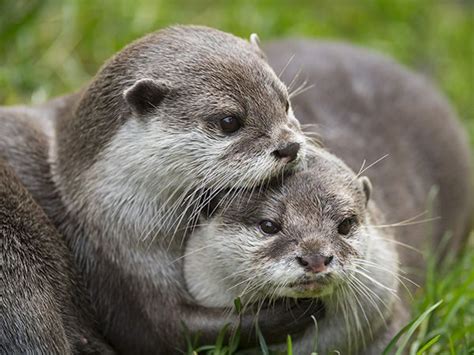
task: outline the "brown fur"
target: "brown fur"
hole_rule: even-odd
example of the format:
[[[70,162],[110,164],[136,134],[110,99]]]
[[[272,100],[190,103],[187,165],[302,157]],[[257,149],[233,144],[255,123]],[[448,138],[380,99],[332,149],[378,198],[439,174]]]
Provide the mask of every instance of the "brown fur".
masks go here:
[[[113,353],[98,332],[90,304],[80,277],[75,268],[72,257],[64,242],[41,209],[0,156],[0,252],[2,263],[0,275],[2,293],[0,331],[0,353],[90,353]]]
[[[452,235],[449,241],[449,250],[455,252],[461,248],[472,226],[471,220],[473,213],[473,180],[470,151],[466,135],[451,107],[426,79],[409,71],[381,55],[347,45],[310,41],[280,41],[266,47],[270,62],[277,72],[294,54],[294,59],[288,66],[281,79],[289,83],[301,69],[300,81],[306,79],[313,87],[292,99],[294,111],[302,124],[313,124],[305,130],[318,133],[327,149],[343,160],[355,171],[359,171],[364,159],[367,166],[388,154],[386,158],[364,172],[371,180],[375,188],[374,199],[387,217],[388,223],[396,223],[430,210],[418,219],[440,218],[431,222],[394,229],[398,240],[421,250],[440,246],[443,236],[448,232]],[[420,255],[400,246],[399,251],[402,266],[419,279],[426,267]],[[439,190],[430,206],[429,196],[432,189]],[[426,238],[427,233],[432,233],[430,238]]]
[[[140,353],[167,353],[185,348],[182,321],[193,336],[200,334],[200,342],[213,342],[221,329],[229,320],[236,324],[238,316],[224,317],[226,309],[198,307],[187,293],[182,276],[182,234],[174,239],[162,235],[159,225],[150,232],[154,241],[139,242],[151,224],[140,225],[136,213],[157,213],[156,187],[182,182],[175,177],[193,179],[197,182],[216,170],[208,166],[201,176],[186,172],[199,158],[192,155],[200,152],[199,142],[180,140],[180,133],[205,131],[207,136],[222,142],[235,141],[229,150],[212,152],[212,144],[201,153],[204,157],[211,152],[221,156],[218,162],[226,172],[238,177],[248,172],[242,162],[249,164],[259,154],[279,167],[278,173],[287,168],[272,153],[291,142],[299,128],[294,118],[289,121],[286,109],[287,90],[276,77],[254,46],[233,36],[202,27],[174,27],[150,35],[130,45],[110,60],[81,92],[53,101],[35,109],[23,108],[4,109],[5,115],[0,122],[3,141],[1,148],[12,168],[63,235],[84,277],[105,336],[118,351]],[[129,149],[124,154],[141,154],[131,162],[141,161],[154,174],[170,167],[156,165],[152,158],[170,155],[169,151],[181,145],[191,157],[181,154],[182,164],[174,164],[175,175],[162,182],[125,165],[119,172],[123,160],[107,161],[110,147],[124,125],[132,122],[140,130],[158,122],[172,130],[169,136],[175,140],[162,151],[154,149],[152,141],[145,151]],[[310,323],[294,323],[294,313],[262,310],[260,316],[262,332],[283,339],[288,329],[301,328]],[[157,83],[156,92],[146,97],[160,102],[141,102],[139,92],[128,98],[126,92],[143,78]],[[218,129],[218,121],[227,115],[239,116],[245,133],[227,137]],[[242,315],[242,345],[256,343],[253,330],[254,313]],[[111,166],[117,170],[107,178],[120,179],[115,185],[101,179],[102,168]],[[184,217],[184,222],[170,223],[180,231],[188,225],[189,215],[186,211],[178,210]],[[102,197],[94,188],[104,191],[112,186],[116,189]],[[131,195],[122,195],[124,189],[137,187]],[[271,175],[271,169],[263,169],[262,179]],[[146,204],[136,201],[146,193]],[[143,177],[150,180],[145,188],[141,185]],[[166,139],[167,132],[154,132]]]
[[[338,262],[327,276],[305,274],[304,277],[337,277],[337,267],[353,267],[359,263],[368,270],[369,276],[354,275],[365,279],[366,285],[353,294],[342,292],[314,294],[303,293],[303,297],[316,297],[321,300],[326,310],[324,318],[319,320],[318,354],[338,350],[342,353],[380,354],[393,336],[408,321],[410,305],[403,283],[413,290],[414,286],[403,278],[399,280],[395,276],[400,268],[404,276],[422,285],[427,262],[422,258],[428,251],[441,257],[461,250],[472,227],[473,199],[471,157],[465,133],[445,99],[424,79],[380,55],[347,45],[306,41],[281,41],[267,46],[268,59],[277,72],[285,68],[282,78],[289,85],[297,75],[314,87],[292,97],[292,107],[309,134],[316,135],[330,152],[347,163],[354,172],[369,176],[375,188],[354,188],[356,177],[354,173],[335,168],[343,163],[327,153],[319,152],[326,159],[320,159],[303,171],[285,179],[281,186],[263,191],[255,191],[230,203],[224,212],[213,208],[215,215],[202,221],[202,228],[189,238],[185,262],[186,281],[193,296],[202,304],[230,304],[233,298],[240,296],[248,301],[260,301],[266,297],[300,297],[291,286],[291,281],[302,277],[298,258],[305,254],[331,255]],[[364,232],[346,237],[339,235],[338,227],[343,215],[357,215]],[[315,330],[309,326],[302,341],[293,342],[295,353],[310,353]],[[261,220],[271,220],[281,224],[281,230],[273,235],[266,235],[258,228]],[[373,200],[365,214],[361,198],[362,190]],[[345,322],[344,315],[359,312],[359,322]],[[345,309],[337,304],[340,294],[348,302]],[[354,255],[363,260],[350,261]],[[442,244],[445,234],[451,237]]]

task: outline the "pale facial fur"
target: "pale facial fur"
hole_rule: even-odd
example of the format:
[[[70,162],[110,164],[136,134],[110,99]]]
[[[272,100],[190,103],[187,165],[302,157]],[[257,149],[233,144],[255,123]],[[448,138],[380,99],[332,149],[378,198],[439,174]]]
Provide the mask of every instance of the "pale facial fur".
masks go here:
[[[110,130],[116,131],[94,157],[83,163],[87,166],[65,182],[70,185],[73,180],[72,191],[64,191],[69,203],[78,207],[93,204],[105,212],[113,212],[113,218],[131,226],[135,230],[143,232],[143,228],[155,223],[160,226],[153,234],[161,232],[168,233],[183,221],[190,221],[199,210],[203,193],[212,191],[211,196],[226,188],[252,188],[300,164],[305,156],[305,139],[290,107],[287,89],[268,65],[256,45],[217,31],[197,27],[192,30],[180,28],[169,29],[148,38],[147,47],[136,53],[141,45],[139,41],[112,60],[110,67],[119,67],[122,58],[133,55],[138,58],[129,64],[136,79],[126,78],[119,86],[122,92],[105,93],[102,87],[99,96],[84,96],[81,101],[91,106],[96,105],[99,113],[103,105],[113,105],[106,100],[117,100],[117,105],[128,105],[115,115],[110,108],[107,114],[124,118],[121,127],[104,130],[104,138],[90,136],[90,140],[105,139]],[[276,152],[291,144],[299,144],[299,149],[294,159],[279,156]],[[239,128],[234,132],[226,132],[220,124],[228,116],[238,121]],[[83,156],[79,156],[71,170],[64,167],[58,175],[69,175],[80,166]],[[83,140],[86,134],[90,134],[92,128],[74,140],[69,138],[68,145]],[[106,65],[97,80],[108,74]],[[95,146],[83,143],[83,151]],[[91,212],[91,219],[98,215],[95,207]],[[144,59],[147,64],[142,68],[137,65]],[[86,122],[75,131],[85,130]],[[69,189],[58,180],[61,189]],[[87,91],[93,93],[95,83]],[[80,105],[76,115],[83,113]],[[77,150],[72,146],[68,154]],[[90,99],[98,103],[87,103]]]
[[[239,297],[246,304],[281,298],[317,298],[323,301],[327,314],[328,322],[339,318],[341,337],[345,348],[356,345],[346,338],[365,331],[367,335],[388,317],[397,282],[395,277],[397,266],[395,251],[386,244],[376,224],[373,206],[367,205],[371,189],[368,179],[358,177],[337,158],[322,151],[309,158],[309,168],[285,179],[282,185],[272,187],[266,191],[255,191],[231,202],[219,201],[210,218],[203,217],[198,230],[189,238],[185,255],[185,275],[189,291],[199,303],[209,306],[231,307],[235,298]],[[319,254],[332,257],[324,271],[318,272],[309,271],[297,260],[300,256]],[[282,229],[273,235],[264,234],[258,224],[264,220],[272,220],[280,225]],[[345,218],[355,218],[347,235],[339,234],[339,226]],[[354,332],[350,335],[344,333],[344,319],[353,324]],[[365,312],[377,315],[374,321],[366,322],[363,316]],[[368,295],[360,301],[360,292]],[[361,304],[359,312],[355,298]],[[347,313],[352,306],[352,315]]]

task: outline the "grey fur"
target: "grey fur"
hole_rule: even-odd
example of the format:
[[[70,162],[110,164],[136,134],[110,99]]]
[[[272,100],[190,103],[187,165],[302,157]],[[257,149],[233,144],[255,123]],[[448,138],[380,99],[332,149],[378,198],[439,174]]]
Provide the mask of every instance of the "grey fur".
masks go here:
[[[0,307],[1,311],[0,330],[0,354],[107,354],[112,352],[97,330],[97,325],[82,280],[79,276],[74,265],[73,258],[65,243],[41,209],[34,201],[32,197],[0,156],[0,253],[1,261],[0,278],[1,298]]]
[[[304,137],[291,111],[287,112],[287,91],[253,45],[231,35],[203,27],[177,26],[151,34],[127,47],[106,63],[89,85],[79,92],[35,108],[5,108],[0,123],[2,137],[0,149],[8,163],[64,237],[84,277],[103,332],[110,343],[120,352],[139,353],[169,353],[185,347],[181,322],[185,323],[192,335],[200,333],[202,342],[212,342],[225,323],[238,321],[237,317],[220,308],[207,308],[196,305],[187,292],[181,271],[183,242],[187,228],[199,211],[203,189],[210,188],[216,192],[223,188],[259,184],[296,166],[304,156]],[[292,323],[293,314],[263,309],[259,314],[262,330],[279,339],[296,326],[304,329],[305,323]],[[289,164],[275,157],[274,151],[292,142],[301,143],[300,158]],[[230,137],[219,130],[219,120],[227,115],[238,115],[244,127]],[[242,342],[252,341],[254,313],[243,314]]]
[[[306,169],[286,178],[282,183],[273,186],[267,190],[250,192],[230,203],[227,208],[217,208],[212,217],[202,221],[203,227],[188,239],[185,261],[185,275],[190,292],[203,305],[219,304],[224,307],[231,305],[234,298],[240,297],[245,305],[261,302],[266,299],[314,298],[324,303],[325,315],[318,319],[319,334],[317,351],[324,354],[336,349],[343,353],[352,353],[372,342],[371,337],[379,333],[385,322],[390,325],[393,309],[400,306],[396,297],[397,280],[394,275],[398,273],[397,256],[392,241],[393,233],[373,226],[384,224],[384,220],[374,203],[368,203],[367,178],[357,176],[337,158],[322,150],[315,150],[311,155]],[[306,271],[297,260],[302,257],[317,254],[332,258],[325,271],[317,274]],[[313,325],[308,327],[303,339],[294,339],[295,353],[311,353],[315,330]],[[281,225],[281,231],[273,235],[267,235],[258,227],[261,220],[270,220]],[[356,218],[348,235],[338,234],[338,226],[345,218]],[[315,281],[315,285],[304,286],[299,283]],[[371,280],[356,271],[368,272]],[[360,289],[368,294],[364,297],[359,296]],[[356,288],[347,287],[357,280]],[[299,333],[295,329],[291,334],[295,338]],[[397,321],[405,320],[399,312]],[[305,317],[309,318],[312,314],[309,310]],[[363,261],[371,264],[357,265]]]
[[[347,163],[357,173],[365,160],[365,167],[378,160],[383,159],[365,172],[375,187],[373,198],[391,223],[413,217],[430,209],[421,219],[438,218],[430,223],[397,228],[397,239],[421,250],[434,246],[439,246],[444,234],[449,231],[452,235],[449,249],[455,252],[463,246],[469,231],[472,227],[473,189],[472,157],[466,134],[449,104],[427,79],[406,69],[382,55],[349,45],[301,40],[289,40],[269,45],[266,49],[270,62],[277,72],[284,66],[289,58],[295,56],[281,78],[288,84],[301,69],[300,80],[306,79],[314,87],[292,98],[294,110],[301,124],[311,124],[304,130],[319,134],[328,150]],[[409,251],[400,249],[401,264],[417,269],[413,274],[419,281],[425,267],[423,259]],[[422,237],[430,227],[433,231],[430,241]],[[430,193],[437,195],[430,203]]]
[[[300,81],[307,80],[313,87],[292,97],[293,109],[310,136],[315,134],[327,149],[346,162],[353,171],[362,173],[370,178],[358,178],[336,157],[317,149],[308,169],[286,179],[283,184],[267,191],[251,194],[231,203],[225,211],[216,210],[210,219],[204,219],[202,229],[188,239],[185,261],[186,280],[193,296],[202,304],[227,304],[238,295],[249,302],[268,297],[301,297],[284,288],[284,283],[302,273],[294,258],[306,250],[334,255],[340,268],[354,266],[353,256],[375,264],[364,267],[376,283],[364,277],[365,296],[346,294],[348,307],[343,313],[333,298],[334,290],[313,294],[323,301],[326,309],[325,318],[319,321],[318,353],[329,353],[332,349],[344,353],[379,354],[408,318],[408,297],[396,275],[400,272],[418,283],[423,283],[425,263],[421,255],[398,244],[404,243],[420,250],[430,248],[442,257],[449,251],[456,253],[463,246],[472,227],[473,201],[471,158],[466,136],[446,101],[426,80],[378,54],[344,44],[289,40],[274,43],[266,47],[266,54],[277,72],[284,70],[282,78],[289,85],[300,72]],[[337,222],[348,208],[360,218],[361,227],[355,235],[346,239],[337,235]],[[276,236],[264,236],[257,228],[262,219],[276,219],[284,228]],[[315,328],[309,327],[301,341],[294,342],[295,353],[308,354],[312,349]],[[386,227],[382,226],[403,221],[420,215],[424,223]],[[445,233],[452,235],[444,249],[440,248]],[[372,200],[365,211],[361,193]],[[351,311],[358,313],[359,325],[354,319],[350,323]],[[344,313],[348,315],[350,328],[346,328]],[[388,289],[394,289],[399,299]]]

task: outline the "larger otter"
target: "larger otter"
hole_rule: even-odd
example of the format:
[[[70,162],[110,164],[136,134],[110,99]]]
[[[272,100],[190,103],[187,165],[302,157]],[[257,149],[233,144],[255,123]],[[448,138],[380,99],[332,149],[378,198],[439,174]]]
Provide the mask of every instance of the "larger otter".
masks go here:
[[[203,305],[230,306],[235,296],[247,303],[282,297],[312,297],[323,302],[326,312],[318,322],[319,336],[315,338],[315,327],[308,327],[303,340],[295,343],[295,353],[308,354],[314,349],[324,354],[336,349],[342,353],[379,354],[408,317],[408,303],[400,301],[405,295],[399,274],[404,270],[408,278],[422,282],[425,265],[421,255],[403,246],[407,245],[422,250],[435,245],[440,256],[447,252],[439,249],[443,236],[450,233],[449,250],[456,251],[463,244],[470,228],[473,209],[472,173],[466,137],[448,104],[425,80],[379,55],[349,46],[308,41],[289,41],[272,44],[267,49],[270,61],[278,70],[286,67],[284,77],[289,83],[300,72],[314,87],[293,98],[294,109],[300,119],[316,132],[329,150],[346,161],[352,170],[333,155],[323,151],[316,152],[308,169],[284,180],[282,184],[264,192],[256,192],[227,203],[219,201],[228,208],[210,207],[211,217],[204,215],[201,229],[188,239],[185,257],[186,280],[191,293]],[[360,179],[354,171],[368,175],[376,187],[372,193],[367,179]]]
[[[1,262],[0,277],[1,300],[0,305],[1,314],[0,327],[0,354],[24,354],[51,353],[58,354],[79,353],[84,354],[111,353],[110,349],[100,337],[90,303],[84,288],[83,282],[74,265],[73,258],[63,240],[51,224],[47,217],[5,162],[0,158],[0,258]]]
[[[86,280],[103,332],[114,347],[121,352],[168,353],[185,346],[182,323],[194,334],[200,333],[202,341],[213,341],[226,322],[221,309],[210,309],[195,305],[185,290],[182,268],[183,233],[206,200],[223,189],[254,187],[299,165],[305,153],[305,140],[291,111],[286,88],[267,64],[254,41],[250,43],[219,31],[206,28],[180,26],[154,33],[130,45],[110,60],[81,92],[36,110],[18,108],[2,110],[0,152],[66,239]],[[261,311],[262,329],[274,331],[281,324],[288,324],[289,329],[302,323],[291,324],[293,317],[289,312],[275,317],[276,313]],[[254,314],[243,315],[243,333],[252,329]]]

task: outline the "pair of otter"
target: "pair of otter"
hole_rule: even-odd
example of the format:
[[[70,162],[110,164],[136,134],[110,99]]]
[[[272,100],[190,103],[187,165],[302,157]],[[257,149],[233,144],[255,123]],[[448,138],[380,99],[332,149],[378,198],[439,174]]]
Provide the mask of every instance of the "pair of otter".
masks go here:
[[[290,83],[300,69],[316,87],[293,98],[267,62],[254,37],[250,43],[213,29],[181,26],[154,33],[134,43],[112,58],[83,91],[34,108],[11,108],[1,110],[1,157],[62,235],[86,284],[100,330],[109,344],[118,352],[169,353],[185,347],[182,323],[204,343],[213,342],[223,325],[237,320],[228,315],[235,297],[242,297],[242,346],[251,346],[256,307],[260,327],[268,342],[277,349],[288,333],[293,335],[296,353],[307,353],[314,346],[314,314],[318,324],[318,351],[378,353],[404,321],[407,305],[399,301],[399,267],[422,267],[419,256],[397,248],[397,243],[407,243],[421,249],[427,240],[439,241],[445,231],[452,231],[452,248],[460,246],[469,226],[472,199],[469,150],[460,127],[446,102],[422,79],[378,55],[344,45],[323,44],[309,41],[277,42],[266,49],[270,65],[283,71],[282,80]],[[431,214],[443,217],[432,223],[434,233],[427,234],[424,225],[387,229],[385,224],[407,219],[425,211],[432,186],[439,187]],[[86,343],[105,350],[96,334],[78,323],[75,331],[63,320],[65,349],[79,350]],[[292,111],[302,123],[314,123],[327,148],[348,163],[348,167],[332,154],[308,144]],[[28,323],[32,329],[42,321],[12,304],[18,317],[10,317],[2,327],[11,330]],[[6,333],[6,350],[50,349],[48,342],[16,342],[12,331]],[[369,179],[354,173],[363,161],[375,162],[387,153],[389,157],[366,172],[375,185],[373,193]],[[22,253],[16,257],[29,266],[37,256]],[[8,278],[9,301],[19,296]],[[292,298],[303,298],[301,305],[288,301]],[[73,343],[73,334],[80,334],[82,341]],[[46,322],[46,328],[60,325]]]

